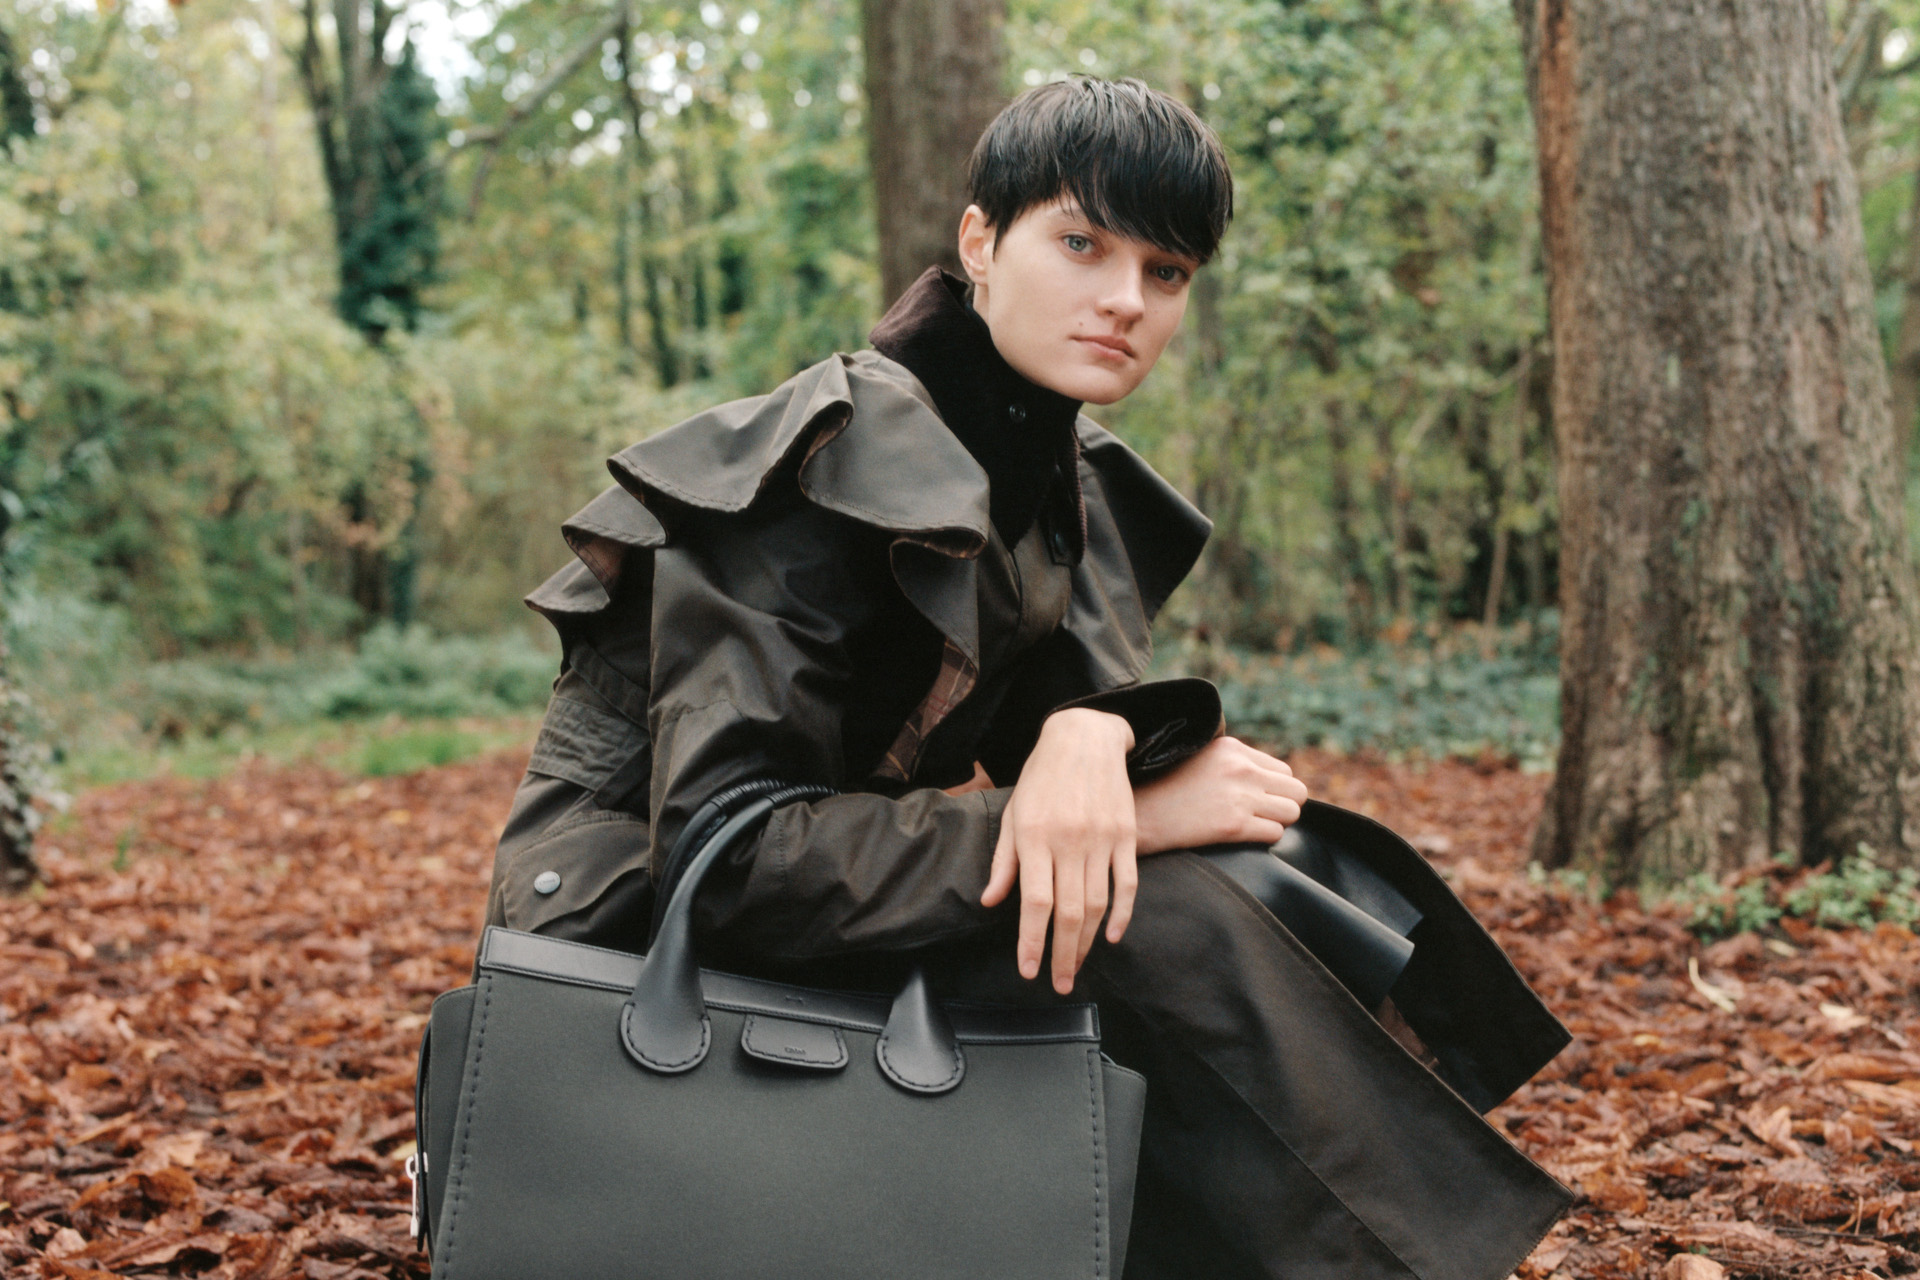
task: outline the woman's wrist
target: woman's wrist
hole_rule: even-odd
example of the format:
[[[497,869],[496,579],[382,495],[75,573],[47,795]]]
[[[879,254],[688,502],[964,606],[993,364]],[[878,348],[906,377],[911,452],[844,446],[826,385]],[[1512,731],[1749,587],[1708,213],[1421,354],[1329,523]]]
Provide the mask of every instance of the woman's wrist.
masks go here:
[[[1068,734],[1095,740],[1107,738],[1116,744],[1122,757],[1134,749],[1135,737],[1131,725],[1125,718],[1118,715],[1089,708],[1076,707],[1054,712],[1043,722],[1041,736]]]

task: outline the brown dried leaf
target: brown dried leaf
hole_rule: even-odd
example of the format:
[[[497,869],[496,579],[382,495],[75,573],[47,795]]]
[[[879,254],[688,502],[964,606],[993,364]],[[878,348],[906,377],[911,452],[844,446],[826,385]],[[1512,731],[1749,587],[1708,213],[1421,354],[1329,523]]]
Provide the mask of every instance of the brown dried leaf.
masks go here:
[[[1748,1131],[1771,1147],[1790,1157],[1799,1158],[1804,1156],[1804,1150],[1792,1135],[1792,1119],[1790,1107],[1782,1106],[1764,1115],[1758,1106],[1741,1112],[1741,1119]]]
[[[505,757],[397,778],[343,779],[322,770],[251,765],[220,781],[161,779],[87,792],[43,849],[52,884],[44,898],[0,900],[0,1031],[0,1198],[14,1207],[0,1224],[0,1270],[99,1278],[104,1259],[156,1257],[143,1272],[227,1280],[281,1280],[304,1275],[426,1280],[426,1259],[404,1239],[407,1188],[395,1157],[409,1139],[413,1056],[431,997],[466,980],[499,817],[525,760]],[[1518,1271],[1523,1280],[1647,1280],[1687,1248],[1704,1248],[1737,1272],[1804,1280],[1856,1273],[1907,1274],[1920,1259],[1920,1097],[1920,944],[1908,930],[1797,928],[1794,945],[1746,936],[1701,951],[1672,908],[1620,898],[1606,905],[1526,876],[1530,830],[1547,779],[1504,768],[1445,763],[1421,767],[1300,752],[1290,760],[1318,796],[1377,816],[1399,831],[1440,834],[1426,852],[1575,1035],[1575,1044],[1491,1117],[1525,1151],[1588,1195]],[[92,1242],[74,1257],[48,1258],[33,1247],[66,1228]],[[1739,1016],[1708,1003],[1687,972],[1693,957]],[[133,828],[142,852],[115,871],[122,833]]]

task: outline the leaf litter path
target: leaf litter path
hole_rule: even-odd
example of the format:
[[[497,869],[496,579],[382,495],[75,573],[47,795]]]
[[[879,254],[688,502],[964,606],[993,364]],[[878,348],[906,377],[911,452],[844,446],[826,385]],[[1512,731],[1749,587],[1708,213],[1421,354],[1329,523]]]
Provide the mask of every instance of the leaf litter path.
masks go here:
[[[43,896],[0,904],[0,1272],[26,1276],[419,1277],[427,1268],[405,1237],[413,1056],[432,996],[466,980],[496,832],[524,758],[507,755],[393,779],[358,781],[312,768],[251,766],[218,781],[156,780],[88,792],[42,851],[51,882]],[[1545,783],[1537,777],[1452,763],[1418,769],[1302,752],[1294,762],[1320,796],[1374,814],[1408,835],[1442,868],[1576,1035],[1575,1044],[1492,1120],[1584,1197],[1521,1269],[1522,1280],[1653,1276],[1675,1253],[1706,1252],[1738,1276],[1899,1276],[1920,1268],[1920,942],[1904,931],[1796,933],[1792,941],[1742,938],[1701,951],[1672,912],[1596,906],[1561,886],[1529,882],[1524,843]]]

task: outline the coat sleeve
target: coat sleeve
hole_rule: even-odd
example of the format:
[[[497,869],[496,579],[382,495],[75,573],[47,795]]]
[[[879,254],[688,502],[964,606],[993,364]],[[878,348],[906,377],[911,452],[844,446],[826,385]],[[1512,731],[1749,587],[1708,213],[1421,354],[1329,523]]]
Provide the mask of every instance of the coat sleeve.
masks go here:
[[[884,546],[844,519],[798,500],[727,515],[689,513],[655,557],[652,597],[652,690],[647,720],[652,742],[652,855],[654,876],[695,809],[725,787],[757,777],[856,788],[870,762],[845,760],[841,720],[861,677],[849,661],[849,638],[875,617],[887,569]],[[930,788],[893,796],[856,792],[779,809],[754,845],[710,875],[702,894],[698,922],[771,959],[807,959],[857,950],[915,947],[977,928],[990,917],[979,904],[1009,790],[951,797]]]

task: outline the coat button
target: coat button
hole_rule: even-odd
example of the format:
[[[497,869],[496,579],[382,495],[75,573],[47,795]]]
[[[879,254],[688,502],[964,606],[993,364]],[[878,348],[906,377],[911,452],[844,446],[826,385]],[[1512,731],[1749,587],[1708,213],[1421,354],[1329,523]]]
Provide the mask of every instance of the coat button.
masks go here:
[[[1067,563],[1071,561],[1072,544],[1066,532],[1058,528],[1051,530],[1050,539],[1055,560],[1060,563]]]
[[[557,891],[562,882],[559,874],[551,869],[539,874],[533,881],[533,887],[536,892],[543,895],[549,895]]]
[[[1023,423],[1027,417],[1027,411],[1024,406],[1016,403],[1009,406],[1008,411],[1008,417],[1011,422],[1017,425]]]

